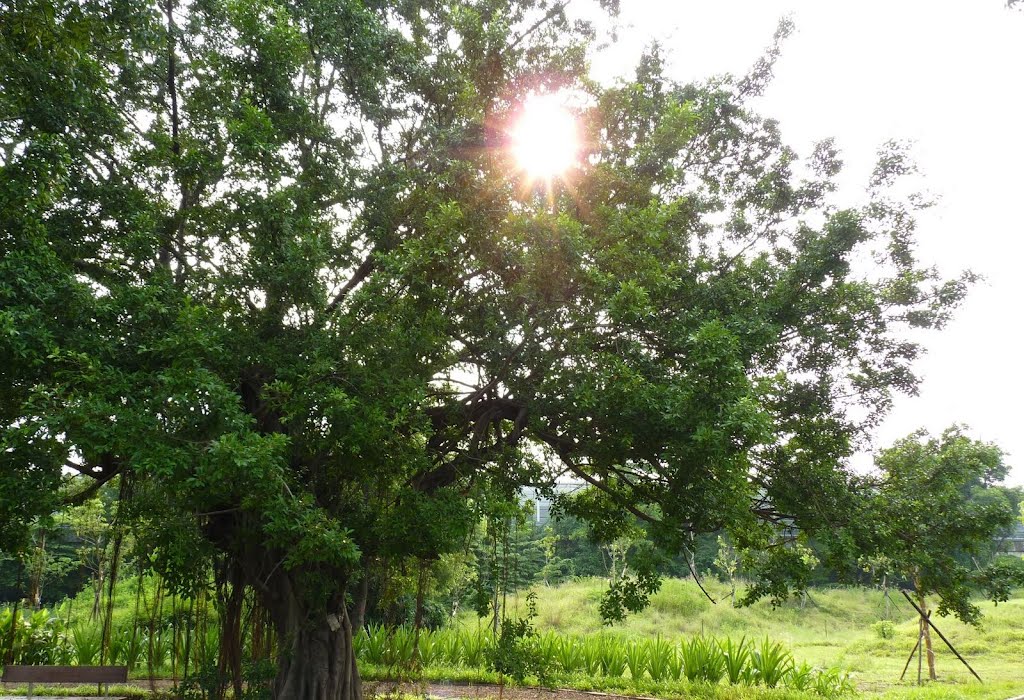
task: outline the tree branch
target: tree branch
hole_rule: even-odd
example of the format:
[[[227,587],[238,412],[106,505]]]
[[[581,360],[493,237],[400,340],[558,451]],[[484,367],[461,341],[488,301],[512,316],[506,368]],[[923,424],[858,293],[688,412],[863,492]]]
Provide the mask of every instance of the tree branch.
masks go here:
[[[374,248],[359,266],[350,278],[334,298],[327,306],[327,313],[333,313],[344,300],[350,292],[370,275],[376,267],[374,256],[377,248]]]
[[[67,466],[77,471],[82,475],[94,479],[93,483],[78,493],[66,495],[61,500],[61,504],[65,506],[76,506],[81,505],[94,496],[103,486],[121,473],[123,463],[109,455],[103,455],[98,466],[92,467],[70,463],[66,463]]]

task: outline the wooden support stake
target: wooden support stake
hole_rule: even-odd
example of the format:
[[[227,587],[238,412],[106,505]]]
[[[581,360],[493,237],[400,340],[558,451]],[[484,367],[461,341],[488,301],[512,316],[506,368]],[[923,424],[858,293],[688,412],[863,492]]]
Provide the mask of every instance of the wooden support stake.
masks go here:
[[[937,633],[940,638],[946,645],[968,669],[979,682],[983,682],[981,678],[964,658],[953,646],[949,641],[930,619],[930,615],[926,615],[921,609],[913,600],[906,590],[901,589],[901,592],[908,601],[933,630]]]

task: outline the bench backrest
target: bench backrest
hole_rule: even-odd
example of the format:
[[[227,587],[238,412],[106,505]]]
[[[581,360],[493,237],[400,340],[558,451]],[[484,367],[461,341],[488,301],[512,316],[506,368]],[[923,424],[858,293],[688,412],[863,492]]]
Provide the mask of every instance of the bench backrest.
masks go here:
[[[9,665],[4,667],[2,680],[6,683],[123,683],[127,681],[128,670],[127,666],[58,666],[36,665]]]

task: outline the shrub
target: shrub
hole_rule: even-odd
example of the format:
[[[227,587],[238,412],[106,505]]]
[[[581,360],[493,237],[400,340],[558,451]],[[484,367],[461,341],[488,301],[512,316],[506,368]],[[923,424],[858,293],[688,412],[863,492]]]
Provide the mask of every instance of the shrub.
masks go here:
[[[891,639],[895,637],[895,626],[893,622],[888,620],[882,620],[872,624],[872,628],[881,639]]]

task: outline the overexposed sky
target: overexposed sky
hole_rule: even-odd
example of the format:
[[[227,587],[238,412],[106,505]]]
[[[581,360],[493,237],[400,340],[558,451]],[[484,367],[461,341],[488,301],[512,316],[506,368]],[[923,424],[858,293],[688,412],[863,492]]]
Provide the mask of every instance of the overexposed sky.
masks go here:
[[[999,444],[1009,454],[1010,484],[1024,484],[1024,377],[1019,366],[1024,334],[1024,25],[1024,12],[1006,9],[1004,0],[862,0],[854,4],[820,0],[728,0],[711,3],[692,0],[623,0],[619,42],[595,57],[594,74],[602,78],[627,73],[646,44],[657,38],[666,50],[672,76],[683,81],[724,73],[743,74],[768,44],[780,17],[790,15],[798,30],[785,44],[774,82],[757,105],[762,112],[779,120],[785,139],[803,155],[814,141],[833,136],[856,183],[865,183],[879,145],[890,139],[910,140],[926,189],[940,201],[919,219],[919,258],[950,276],[968,268],[985,277],[944,330],[921,336],[929,352],[916,366],[923,380],[918,397],[901,397],[876,435],[876,446],[885,446],[921,426],[937,433],[954,422],[968,423],[973,436]],[[855,464],[868,467],[871,457],[862,454]]]

